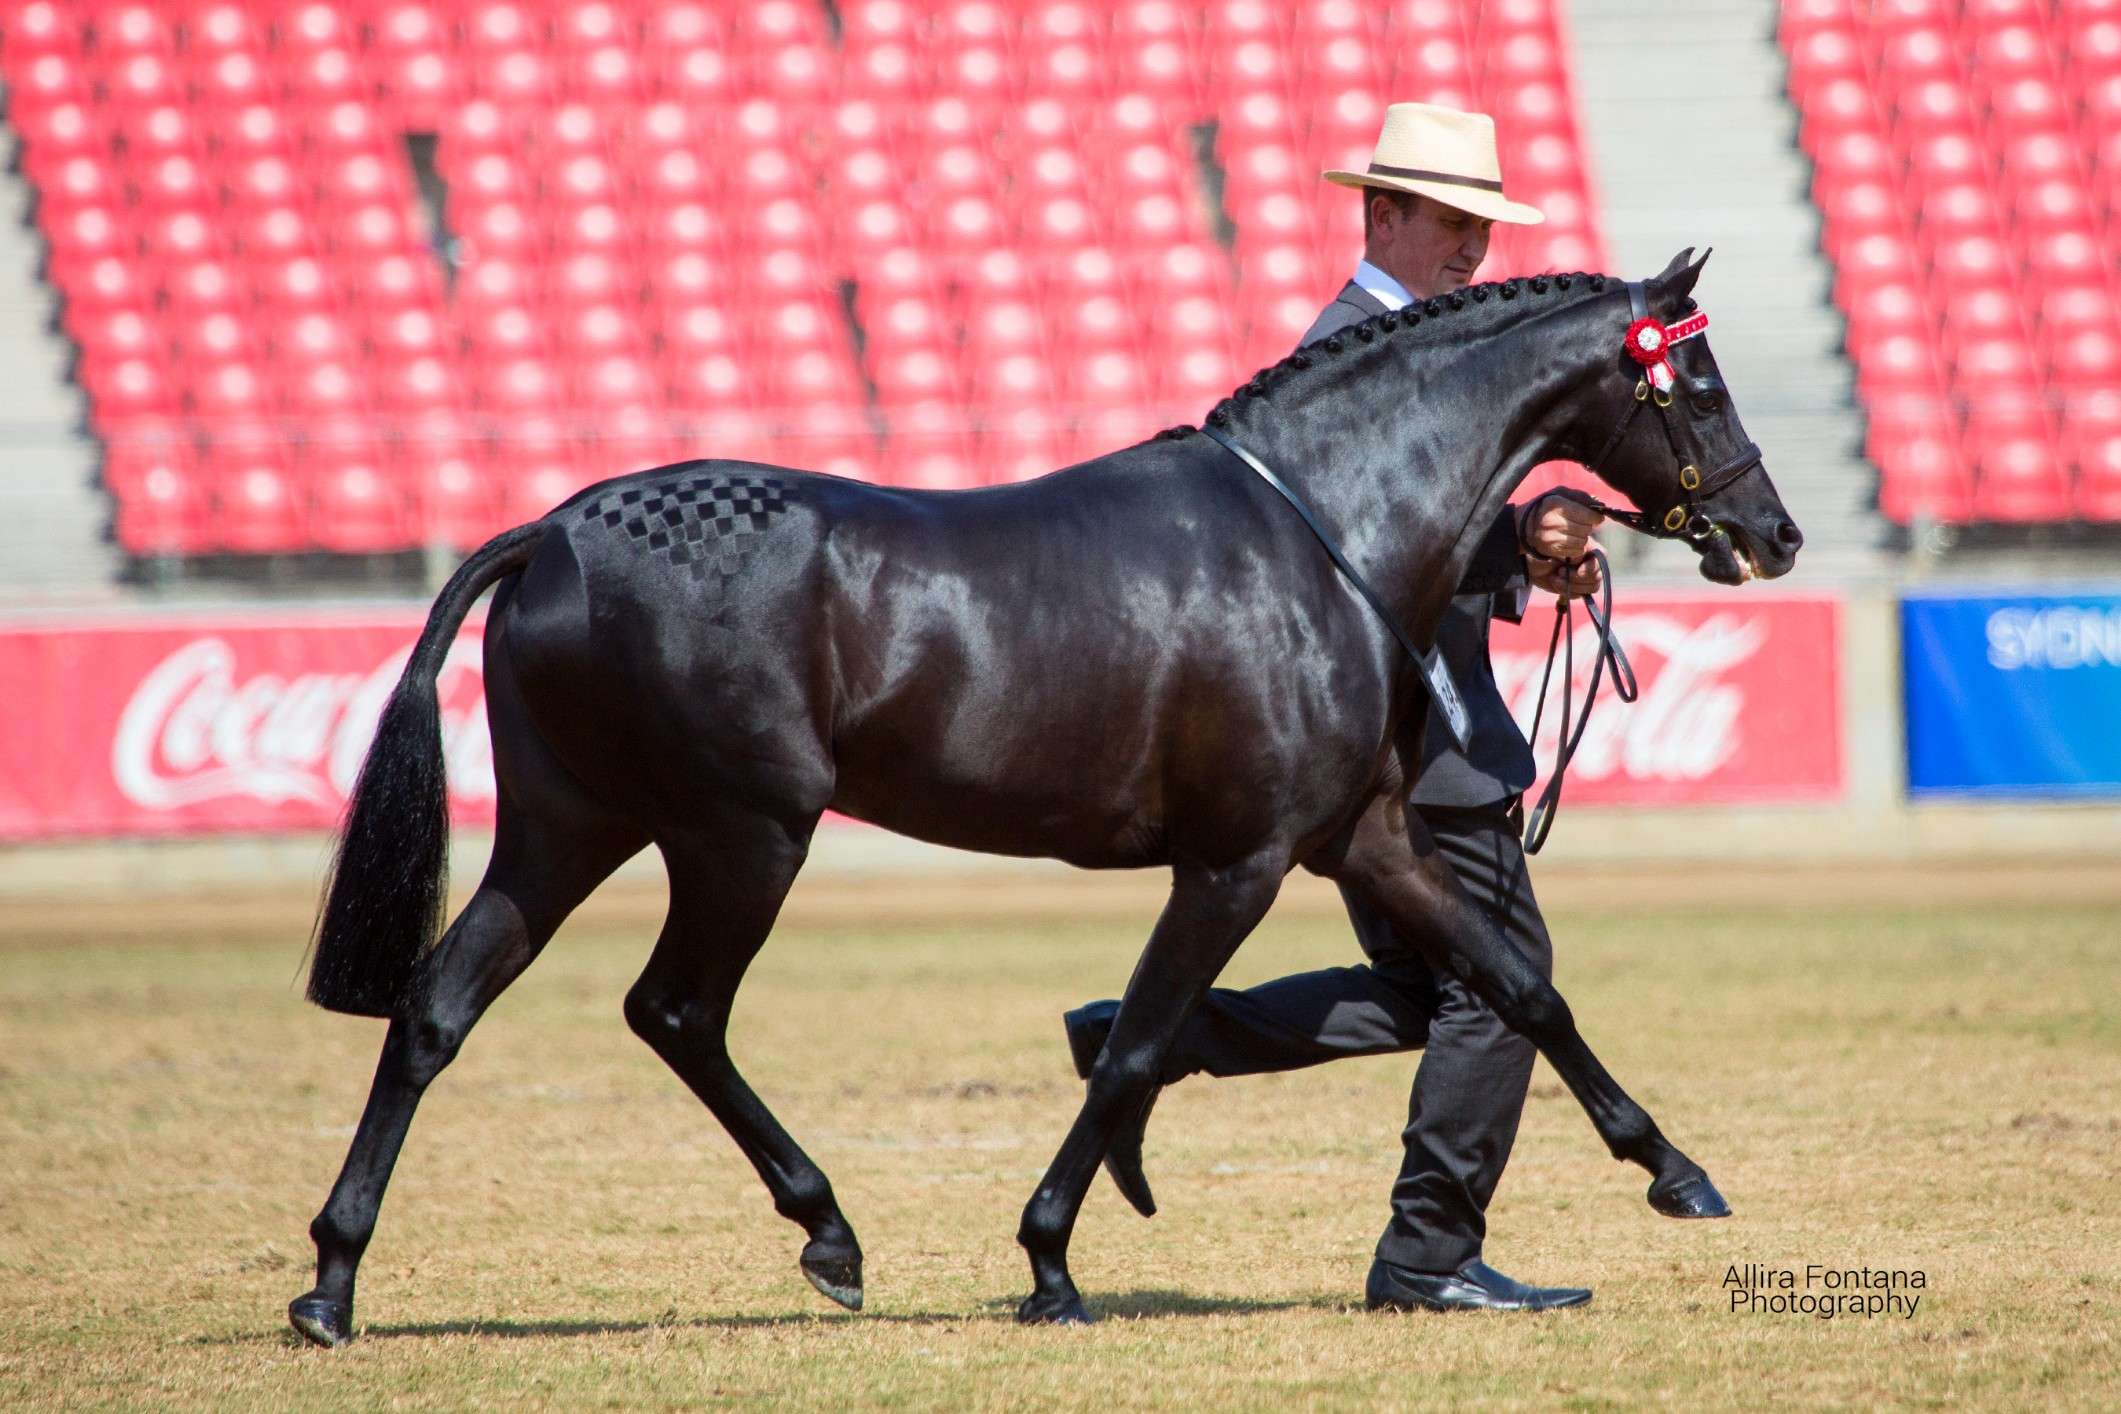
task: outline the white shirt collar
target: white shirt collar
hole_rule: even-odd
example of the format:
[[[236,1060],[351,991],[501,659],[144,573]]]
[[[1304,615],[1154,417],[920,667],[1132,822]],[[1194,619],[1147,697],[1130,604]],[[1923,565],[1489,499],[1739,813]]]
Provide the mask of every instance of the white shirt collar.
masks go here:
[[[1376,299],[1389,311],[1399,311],[1414,301],[1413,297],[1399,281],[1366,260],[1358,262],[1352,281]]]

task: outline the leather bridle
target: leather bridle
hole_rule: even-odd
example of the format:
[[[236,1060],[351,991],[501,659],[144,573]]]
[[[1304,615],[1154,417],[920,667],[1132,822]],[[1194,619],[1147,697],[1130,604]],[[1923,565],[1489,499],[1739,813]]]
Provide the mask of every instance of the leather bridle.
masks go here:
[[[1580,715],[1573,714],[1573,596],[1560,596],[1530,737],[1536,741],[1558,655],[1564,660],[1555,766],[1525,824],[1525,853],[1536,854],[1544,844],[1558,810],[1566,772],[1584,736],[1603,676],[1610,672],[1616,695],[1630,703],[1639,695],[1635,673],[1614,632],[1612,620],[1612,572],[1603,552],[1592,550],[1600,572],[1600,596],[1584,599],[1597,639],[1593,670]],[[1682,449],[1675,393],[1658,385],[1647,366],[1624,412],[1596,456],[1586,464],[1603,479],[1603,465],[1628,432],[1637,413],[1647,404],[1657,408],[1676,464],[1682,496],[1659,517],[1613,507],[1586,493],[1565,492],[1613,521],[1652,537],[1683,541],[1697,548],[1720,533],[1706,511],[1706,503],[1763,463],[1760,448],[1750,440],[1705,477]],[[1651,320],[1644,281],[1628,282],[1631,332]],[[1664,365],[1680,396],[1695,391],[1663,345]],[[1532,499],[1519,523],[1531,522],[1545,498],[1562,493],[1549,490]],[[1573,575],[1582,558],[1564,563],[1564,576]]]
[[[1749,441],[1705,475],[1681,447],[1680,415],[1674,412],[1675,393],[1655,386],[1647,373],[1636,381],[1634,395],[1598,453],[1585,464],[1604,480],[1603,465],[1627,434],[1637,413],[1648,404],[1658,410],[1675,463],[1682,497],[1659,516],[1612,507],[1595,497],[1586,497],[1587,503],[1606,517],[1648,536],[1684,541],[1697,546],[1721,533],[1706,512],[1706,503],[1762,464],[1763,456],[1757,444]],[[1650,318],[1645,281],[1631,281],[1627,285],[1632,320],[1639,322]],[[1696,390],[1686,375],[1671,362],[1679,395],[1690,395]]]

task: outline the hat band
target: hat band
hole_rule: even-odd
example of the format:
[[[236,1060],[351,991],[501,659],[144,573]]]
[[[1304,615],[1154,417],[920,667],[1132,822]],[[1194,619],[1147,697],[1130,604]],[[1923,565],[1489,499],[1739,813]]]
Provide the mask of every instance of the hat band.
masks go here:
[[[1468,187],[1501,194],[1503,190],[1502,181],[1476,178],[1438,171],[1391,166],[1373,161],[1368,168],[1369,174]]]

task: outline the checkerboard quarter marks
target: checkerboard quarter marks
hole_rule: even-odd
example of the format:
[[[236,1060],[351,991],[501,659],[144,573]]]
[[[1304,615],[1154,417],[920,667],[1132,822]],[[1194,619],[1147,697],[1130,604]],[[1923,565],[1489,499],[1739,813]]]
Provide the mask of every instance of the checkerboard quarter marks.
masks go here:
[[[673,565],[687,570],[694,581],[733,579],[758,549],[762,534],[785,509],[794,493],[792,482],[779,477],[736,473],[690,473],[640,486],[596,494],[580,504],[580,521],[622,530],[636,542]]]
[[[731,1005],[828,808],[946,845],[1105,867],[1170,866],[1173,884],[1066,1139],[1026,1208],[1018,1233],[1035,1278],[1022,1320],[1088,1320],[1065,1263],[1075,1215],[1115,1135],[1143,1111],[1185,1016],[1299,864],[1354,890],[1537,1045],[1586,1109],[1609,1152],[1650,1172],[1650,1205],[1672,1217],[1727,1212],[1704,1172],[1666,1139],[1585,1046],[1563,999],[1468,899],[1402,802],[1421,765],[1427,700],[1394,635],[1361,606],[1302,519],[1226,448],[1233,440],[1278,470],[1422,651],[1475,550],[1533,464],[1603,446],[1602,475],[1653,516],[1690,497],[1688,475],[1748,444],[1702,337],[1671,347],[1684,394],[1629,422],[1641,374],[1621,346],[1637,296],[1661,322],[1682,316],[1701,265],[1682,257],[1644,287],[1566,276],[1474,288],[1327,338],[1257,376],[1209,414],[1225,445],[1188,428],[1016,486],[947,493],[883,487],[748,462],[698,461],[605,482],[475,552],[438,596],[361,769],[316,932],[309,995],[328,1009],[389,1018],[382,1058],[342,1170],[314,1224],[318,1284],[289,1307],[295,1328],[323,1345],[351,1338],[355,1274],[418,1101],[495,997],[534,960],[566,915],[624,859],[653,842],[670,874],[670,913],[624,1014],[751,1160],[780,1213],[803,1227],[802,1274],[834,1301],[860,1304],[863,1254],[828,1182],[741,1076],[725,1044]],[[485,681],[498,797],[494,852],[478,890],[438,939],[448,822],[435,678],[465,616],[489,587]],[[1702,508],[1719,532],[1692,542],[1706,576],[1736,582],[1740,557],[1766,578],[1791,567],[1795,533],[1764,472],[1749,473]],[[1420,417],[1382,417],[1412,389],[1423,399]],[[709,576],[721,581],[714,613],[698,612]]]

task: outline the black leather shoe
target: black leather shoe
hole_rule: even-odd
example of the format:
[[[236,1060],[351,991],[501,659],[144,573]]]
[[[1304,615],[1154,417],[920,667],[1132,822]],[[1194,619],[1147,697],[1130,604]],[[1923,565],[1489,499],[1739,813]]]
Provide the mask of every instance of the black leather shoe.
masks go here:
[[[1474,1259],[1450,1274],[1419,1272],[1378,1259],[1372,1265],[1366,1287],[1366,1304],[1370,1310],[1422,1310],[1443,1312],[1483,1310],[1506,1311],[1540,1311],[1587,1304],[1593,1295],[1590,1289],[1567,1287],[1543,1288],[1523,1284]]]
[[[1144,1173],[1142,1153],[1146,1124],[1158,1092],[1153,1092],[1139,1115],[1121,1125],[1108,1147],[1103,1166],[1124,1198],[1144,1217],[1153,1217],[1157,1207]],[[1120,1005],[1115,1000],[1095,1001],[1063,1015],[1073,1064],[1079,1076],[1086,1080],[1103,1048]]]
[[[1117,1000],[1104,1000],[1089,1003],[1065,1014],[1063,1018],[1072,1059],[1079,1078],[1087,1080],[1108,1035],[1119,1008]]]

